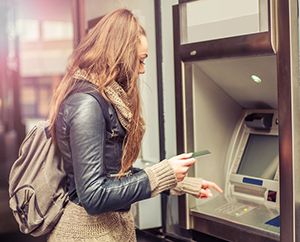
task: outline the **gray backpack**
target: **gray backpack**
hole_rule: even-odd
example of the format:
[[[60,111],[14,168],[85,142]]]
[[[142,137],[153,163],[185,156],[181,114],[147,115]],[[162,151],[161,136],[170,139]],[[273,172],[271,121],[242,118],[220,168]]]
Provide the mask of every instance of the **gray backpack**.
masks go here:
[[[58,221],[62,214],[68,198],[65,187],[67,176],[64,170],[60,153],[47,128],[49,125],[49,121],[40,121],[31,131],[24,140],[19,151],[19,157],[14,163],[11,169],[9,179],[9,195],[10,197],[9,204],[15,218],[19,225],[20,231],[26,234],[30,234],[34,236],[40,236],[50,231]]]
[[[19,157],[14,163],[11,169],[9,177],[9,205],[18,224],[21,232],[37,237],[46,234],[53,228],[60,218],[68,201],[68,195],[66,191],[66,184],[67,176],[63,168],[63,164],[60,152],[56,144],[55,140],[51,138],[50,132],[48,129],[49,125],[49,121],[40,121],[25,138],[19,150]],[[111,126],[108,111],[108,104],[104,98],[96,91],[92,87],[88,87],[83,90],[92,92],[88,93],[96,98],[102,109],[106,122],[106,130],[111,132]]]

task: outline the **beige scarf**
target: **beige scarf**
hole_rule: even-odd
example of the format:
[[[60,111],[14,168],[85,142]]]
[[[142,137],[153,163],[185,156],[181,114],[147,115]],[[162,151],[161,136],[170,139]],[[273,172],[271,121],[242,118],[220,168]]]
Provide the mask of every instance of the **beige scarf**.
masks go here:
[[[109,86],[105,88],[104,92],[107,97],[113,104],[116,110],[118,117],[119,120],[123,127],[128,131],[129,131],[132,117],[132,103],[126,92],[124,90],[116,81],[113,81]],[[84,70],[80,69],[75,72],[74,77],[76,79],[84,80],[88,81],[97,86],[99,86],[98,75],[96,74],[91,74],[87,75],[87,74]],[[143,118],[141,118],[141,126],[140,124],[141,130],[140,129],[141,135],[142,138],[145,131],[145,122]]]

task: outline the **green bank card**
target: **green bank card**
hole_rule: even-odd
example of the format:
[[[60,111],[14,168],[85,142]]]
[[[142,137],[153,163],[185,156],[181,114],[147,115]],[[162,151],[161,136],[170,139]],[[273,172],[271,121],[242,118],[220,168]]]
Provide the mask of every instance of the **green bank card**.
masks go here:
[[[203,151],[194,152],[191,157],[191,158],[195,158],[200,156],[211,155],[211,152],[207,150],[201,150]]]

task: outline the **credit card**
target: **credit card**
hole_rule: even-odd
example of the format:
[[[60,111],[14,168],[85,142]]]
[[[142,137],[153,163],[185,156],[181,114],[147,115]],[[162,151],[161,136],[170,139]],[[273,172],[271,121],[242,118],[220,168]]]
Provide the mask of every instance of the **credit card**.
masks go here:
[[[207,150],[201,150],[203,151],[194,152],[191,157],[191,158],[195,158],[200,156],[211,155],[211,152]]]

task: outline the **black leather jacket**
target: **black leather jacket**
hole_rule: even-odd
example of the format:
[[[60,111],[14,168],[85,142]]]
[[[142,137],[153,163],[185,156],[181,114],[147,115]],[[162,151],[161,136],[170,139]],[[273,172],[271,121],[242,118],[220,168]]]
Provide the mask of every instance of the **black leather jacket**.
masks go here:
[[[76,93],[69,97],[61,108],[56,123],[56,137],[59,148],[62,153],[65,170],[68,176],[67,187],[70,196],[70,200],[84,207],[87,212],[92,215],[98,214],[110,211],[128,211],[132,203],[151,197],[151,189],[149,180],[147,174],[142,170],[131,168],[132,175],[118,179],[109,176],[119,172],[120,168],[120,162],[122,155],[122,143],[125,135],[125,131],[118,120],[116,112],[113,106],[109,103],[109,112],[114,133],[113,138],[106,130],[106,126],[102,110],[96,99],[90,95],[85,93]]]

